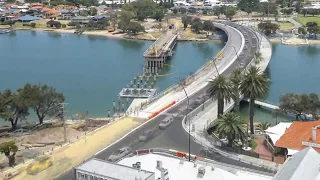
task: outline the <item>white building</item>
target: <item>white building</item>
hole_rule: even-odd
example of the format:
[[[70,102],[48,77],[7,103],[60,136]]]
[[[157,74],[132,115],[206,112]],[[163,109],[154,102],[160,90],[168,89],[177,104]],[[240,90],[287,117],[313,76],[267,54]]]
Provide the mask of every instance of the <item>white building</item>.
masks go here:
[[[134,155],[120,160],[117,164],[97,159],[92,159],[75,168],[76,180],[85,179],[89,179],[93,177],[97,177],[97,180],[113,179],[122,180],[200,180],[198,179],[205,180],[272,180],[272,175],[258,171],[251,170],[247,170],[243,168],[230,165],[226,166],[225,164],[211,163],[215,161],[205,161],[199,157],[196,158],[197,160],[193,162],[186,161],[185,158],[181,159],[176,156],[172,155],[181,153],[174,151],[170,156],[168,153],[164,154],[155,154],[150,151],[142,150],[145,153],[141,155]]]
[[[319,180],[320,178],[320,157],[319,153],[312,148],[308,147],[298,152],[291,157],[287,159],[283,166],[282,167],[277,173],[274,178],[274,180]]]

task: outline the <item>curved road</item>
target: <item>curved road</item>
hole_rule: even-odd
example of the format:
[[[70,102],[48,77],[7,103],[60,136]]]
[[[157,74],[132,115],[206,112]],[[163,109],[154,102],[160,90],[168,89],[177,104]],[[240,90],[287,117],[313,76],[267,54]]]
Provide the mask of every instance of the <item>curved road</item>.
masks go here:
[[[133,150],[153,148],[160,148],[173,149],[181,151],[188,152],[188,139],[189,135],[185,131],[181,125],[183,118],[186,113],[186,109],[187,101],[185,100],[169,110],[165,113],[158,116],[140,128],[110,147],[97,154],[95,157],[101,159],[105,159],[116,150],[128,145],[132,143]],[[243,34],[247,34],[248,39],[245,41],[245,45],[249,48],[244,48],[238,59],[222,73],[228,75],[235,69],[239,67],[241,62],[243,63],[244,67],[253,59],[249,55],[256,51],[257,43],[257,39],[252,39],[255,35],[245,27],[234,25],[236,24],[229,24],[233,26],[237,26],[237,29]],[[234,47],[227,48],[224,54],[225,58],[231,59],[235,54],[234,49],[239,50],[242,42],[241,37],[237,31],[232,28],[227,28],[230,43]],[[207,86],[189,97],[189,112],[197,107],[208,98],[206,95]],[[241,166],[258,170],[258,168],[249,164],[243,163],[218,154],[217,152],[213,157],[207,157],[219,162]],[[144,131],[150,129],[154,130],[153,138],[152,138],[146,142],[141,142],[137,141],[139,137]],[[174,116],[174,120],[172,124],[164,130],[157,129],[159,124],[163,119]],[[202,146],[197,143],[191,138],[191,154],[202,156],[204,156],[200,151]],[[68,180],[72,179],[72,171],[70,171],[58,178],[60,180]],[[216,27],[225,26],[219,23],[215,23]]]

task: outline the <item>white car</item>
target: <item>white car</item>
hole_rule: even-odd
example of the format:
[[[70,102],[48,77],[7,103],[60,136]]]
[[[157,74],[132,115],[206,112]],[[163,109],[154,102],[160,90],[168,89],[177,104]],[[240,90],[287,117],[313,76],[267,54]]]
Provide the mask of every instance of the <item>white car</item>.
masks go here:
[[[171,118],[173,117],[162,120],[160,124],[159,125],[160,130],[161,129],[165,129],[167,127],[173,122],[173,118]]]
[[[107,160],[111,162],[115,162],[123,158],[127,155],[131,153],[132,151],[131,147],[124,147],[120,149],[119,149],[109,156]]]

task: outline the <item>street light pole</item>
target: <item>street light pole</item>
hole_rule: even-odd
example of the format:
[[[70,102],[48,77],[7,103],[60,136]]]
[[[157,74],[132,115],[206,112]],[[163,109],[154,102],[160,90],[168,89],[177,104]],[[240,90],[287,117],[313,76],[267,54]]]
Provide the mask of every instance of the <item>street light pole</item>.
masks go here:
[[[175,77],[179,79],[179,83],[182,87],[186,96],[187,100],[187,106],[186,111],[185,118],[186,122],[188,120],[189,106],[189,97],[187,93],[183,84],[182,79],[179,78],[179,77]],[[191,129],[190,126],[190,119],[189,122],[189,126],[188,135],[189,133],[188,138],[189,138],[188,141],[188,160],[190,163],[191,159],[190,155],[191,149],[191,136],[190,132],[191,134],[190,129]]]

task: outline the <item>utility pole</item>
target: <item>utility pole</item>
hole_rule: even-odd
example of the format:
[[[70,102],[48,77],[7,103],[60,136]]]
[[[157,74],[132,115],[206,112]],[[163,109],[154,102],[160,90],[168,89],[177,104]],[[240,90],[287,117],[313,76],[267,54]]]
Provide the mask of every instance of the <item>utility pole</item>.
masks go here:
[[[64,142],[67,142],[66,128],[66,124],[65,115],[67,112],[66,113],[65,108],[67,104],[68,103],[59,103],[59,104],[61,108],[61,121],[63,121],[64,135]]]

